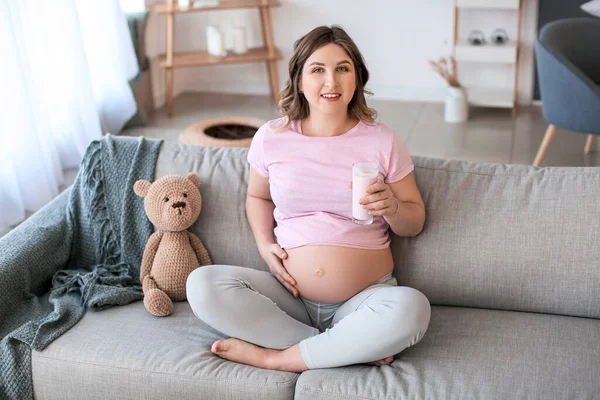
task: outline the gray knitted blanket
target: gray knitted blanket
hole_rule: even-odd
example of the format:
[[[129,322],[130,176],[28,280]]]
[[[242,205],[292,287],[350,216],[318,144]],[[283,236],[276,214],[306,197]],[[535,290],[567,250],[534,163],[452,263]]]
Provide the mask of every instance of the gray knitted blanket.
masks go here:
[[[142,201],[133,193],[133,183],[139,179],[153,180],[155,164],[162,141],[139,138],[114,137],[109,135],[89,146],[82,162],[80,171],[72,187],[0,240],[0,399],[32,399],[31,350],[41,350],[79,321],[87,309],[98,310],[139,300],[143,297],[139,280],[139,268],[145,244],[152,231],[152,226],[145,214]]]

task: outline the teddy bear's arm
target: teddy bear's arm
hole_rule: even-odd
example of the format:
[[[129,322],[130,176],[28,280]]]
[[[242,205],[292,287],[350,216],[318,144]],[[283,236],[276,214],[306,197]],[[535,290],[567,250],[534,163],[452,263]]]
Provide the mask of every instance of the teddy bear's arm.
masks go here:
[[[140,270],[140,281],[143,282],[145,276],[149,274],[151,270],[154,258],[158,249],[161,240],[163,235],[163,231],[157,231],[151,235],[147,242],[143,255],[142,260],[142,264]]]
[[[188,235],[190,240],[191,245],[195,252],[199,262],[200,267],[201,266],[209,265],[213,263],[212,262],[209,255],[207,250],[199,238],[193,233],[188,231]]]

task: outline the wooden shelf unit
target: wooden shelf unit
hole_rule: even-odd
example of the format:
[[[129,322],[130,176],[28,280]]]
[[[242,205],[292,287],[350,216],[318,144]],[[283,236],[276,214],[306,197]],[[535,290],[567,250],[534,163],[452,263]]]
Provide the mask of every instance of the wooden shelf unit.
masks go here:
[[[263,61],[268,60],[277,60],[283,57],[277,48],[271,56],[267,48],[252,48],[243,54],[229,53],[224,57],[211,56],[207,51],[176,53],[173,54],[173,67],[182,67],[201,66],[227,64]],[[166,54],[159,57],[161,67],[167,68]]]
[[[194,6],[193,0],[188,9],[180,9],[175,0],[167,0],[163,2],[155,3],[152,8],[153,13],[166,16],[166,53],[159,56],[159,66],[165,69],[167,115],[173,116],[173,84],[175,68],[255,62],[266,62],[271,93],[275,102],[279,103],[279,81],[276,62],[283,58],[281,52],[274,46],[270,8],[281,6],[280,2],[276,0],[220,0],[218,6],[208,6],[204,7]],[[240,9],[255,9],[259,9],[264,46],[259,48],[250,48],[246,53],[240,54],[228,51],[226,56],[220,57],[210,55],[207,51],[185,52],[175,53],[174,48],[174,36],[175,15],[185,13]]]
[[[277,7],[282,4],[276,0],[221,0],[217,6],[194,6],[192,3],[188,9],[180,9],[177,3],[174,0],[173,9],[173,13],[184,13],[208,11],[222,10],[241,9],[264,8]],[[158,14],[170,14],[168,2],[167,0],[166,2],[156,3],[152,7],[154,12]]]
[[[512,108],[512,117],[516,116],[518,96],[518,79],[521,36],[522,0],[454,0],[454,29],[452,53],[457,62],[473,62],[503,64],[514,64],[513,71],[514,75],[513,88],[507,89],[476,87],[466,87],[470,104],[479,106]],[[517,35],[515,39],[500,45],[486,43],[478,46],[472,45],[466,40],[458,38],[459,16],[461,9],[513,10],[517,13]]]
[[[477,46],[472,45],[466,41],[459,41],[455,44],[455,58],[457,61],[480,62],[513,64],[516,63],[517,42],[513,41],[500,45],[490,44],[477,45]]]

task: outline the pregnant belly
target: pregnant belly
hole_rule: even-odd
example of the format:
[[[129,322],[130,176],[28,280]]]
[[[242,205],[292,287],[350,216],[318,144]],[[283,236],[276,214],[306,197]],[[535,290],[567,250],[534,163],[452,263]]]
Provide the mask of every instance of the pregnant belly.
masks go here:
[[[345,301],[375,282],[380,278],[393,270],[393,261],[390,249],[370,250],[333,246],[304,246],[286,250],[289,256],[284,262],[284,266],[297,283],[299,295],[314,301],[333,303]]]

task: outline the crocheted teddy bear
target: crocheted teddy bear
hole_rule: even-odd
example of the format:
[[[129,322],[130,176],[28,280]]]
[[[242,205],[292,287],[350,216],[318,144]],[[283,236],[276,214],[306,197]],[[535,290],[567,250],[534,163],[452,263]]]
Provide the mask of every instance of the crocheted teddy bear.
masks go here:
[[[166,316],[172,313],[173,305],[172,301],[182,301],[186,299],[186,281],[190,273],[197,267],[212,264],[209,255],[200,239],[193,233],[186,230],[197,220],[201,210],[202,198],[198,188],[200,181],[197,175],[190,173],[185,177],[178,175],[167,175],[151,183],[145,180],[138,180],[134,185],[134,192],[139,196],[144,198],[144,206],[147,216],[157,229],[149,238],[143,255],[140,276],[144,294],[144,305],[149,312],[156,316]]]

